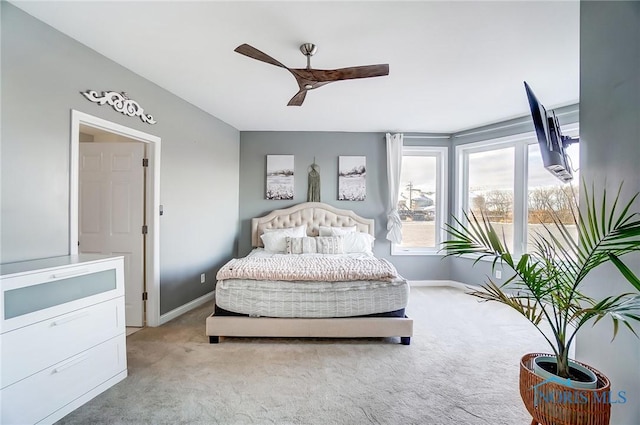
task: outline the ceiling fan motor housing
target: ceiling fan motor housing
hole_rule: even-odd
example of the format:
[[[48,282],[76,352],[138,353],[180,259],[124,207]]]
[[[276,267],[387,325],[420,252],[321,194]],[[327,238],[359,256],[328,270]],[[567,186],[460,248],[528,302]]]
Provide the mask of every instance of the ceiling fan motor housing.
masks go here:
[[[316,45],[312,43],[305,43],[300,46],[300,51],[306,56],[312,56],[316,53],[317,49]]]

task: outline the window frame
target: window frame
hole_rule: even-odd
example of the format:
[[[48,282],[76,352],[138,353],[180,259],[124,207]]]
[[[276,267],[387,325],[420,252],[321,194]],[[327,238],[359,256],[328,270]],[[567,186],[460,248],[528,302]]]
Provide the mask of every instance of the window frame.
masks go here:
[[[513,241],[513,257],[518,258],[527,250],[528,232],[528,154],[528,146],[538,143],[535,131],[529,131],[508,136],[484,140],[455,146],[455,182],[456,194],[454,198],[453,210],[456,217],[462,221],[463,211],[469,211],[469,192],[468,177],[469,166],[468,162],[469,154],[494,150],[510,147],[514,147],[514,190],[513,223],[514,228]],[[563,134],[572,135],[579,133],[579,123],[575,122],[563,125]],[[474,254],[467,254],[462,257],[478,259],[479,255]]]
[[[449,193],[448,174],[448,158],[449,146],[410,146],[404,145],[402,150],[403,160],[405,156],[421,156],[434,157],[436,161],[436,197],[438,200],[435,211],[434,225],[436,229],[434,246],[430,247],[403,247],[395,243],[391,243],[391,255],[397,256],[410,255],[442,255],[441,251],[441,243],[446,239],[446,233],[443,227],[448,220]]]

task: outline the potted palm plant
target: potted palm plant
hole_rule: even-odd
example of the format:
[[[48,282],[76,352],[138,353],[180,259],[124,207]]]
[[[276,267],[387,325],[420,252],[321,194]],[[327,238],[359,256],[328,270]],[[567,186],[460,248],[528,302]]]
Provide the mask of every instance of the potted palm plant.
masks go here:
[[[483,214],[465,213],[463,219],[453,218],[454,223],[445,226],[450,239],[443,243],[447,256],[476,255],[474,264],[483,259],[491,259],[493,269],[499,264],[514,274],[500,285],[490,278],[478,289],[469,293],[483,300],[499,302],[514,309],[532,323],[550,345],[552,355],[533,353],[523,356],[520,366],[520,391],[527,408],[534,418],[532,423],[553,424],[608,424],[610,415],[609,382],[605,376],[593,368],[569,358],[570,349],[580,329],[588,323],[596,323],[607,316],[613,323],[613,339],[622,323],[635,334],[632,324],[640,319],[640,281],[621,258],[633,252],[640,252],[640,212],[633,210],[638,193],[625,204],[620,199],[622,184],[612,199],[608,199],[605,189],[600,200],[596,200],[593,187],[589,190],[584,183],[583,208],[578,208],[576,197],[572,198],[573,208],[572,216],[578,236],[554,213],[552,223],[542,226],[543,230],[533,235],[535,249],[516,259],[509,250],[504,238]],[[631,286],[628,293],[612,294],[602,299],[595,299],[583,292],[583,283],[591,271],[605,263],[612,263]],[[559,400],[557,394],[567,394],[567,386],[574,388],[569,399]],[[539,391],[543,386],[555,396],[546,397]],[[590,380],[592,389],[586,389],[578,382]]]

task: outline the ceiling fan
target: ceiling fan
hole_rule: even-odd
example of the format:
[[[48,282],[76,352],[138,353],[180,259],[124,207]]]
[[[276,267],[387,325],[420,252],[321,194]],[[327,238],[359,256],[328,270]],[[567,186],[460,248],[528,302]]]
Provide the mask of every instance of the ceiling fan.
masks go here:
[[[301,106],[306,96],[307,91],[318,88],[331,82],[343,80],[384,76],[389,75],[389,64],[383,64],[360,66],[328,70],[313,69],[310,65],[310,58],[317,52],[317,46],[311,43],[305,43],[300,46],[300,51],[307,57],[307,67],[300,69],[289,68],[265,53],[247,44],[243,44],[237,47],[234,51],[254,59],[287,69],[295,78],[299,86],[299,90],[291,99],[288,103],[288,106]]]

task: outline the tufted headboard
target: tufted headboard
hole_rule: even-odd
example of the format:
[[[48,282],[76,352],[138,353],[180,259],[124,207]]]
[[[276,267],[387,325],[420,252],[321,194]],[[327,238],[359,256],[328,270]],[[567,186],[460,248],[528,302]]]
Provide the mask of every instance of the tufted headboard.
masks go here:
[[[299,226],[306,223],[308,236],[318,236],[319,232],[319,226],[339,226],[344,227],[357,225],[357,230],[375,236],[374,220],[361,217],[349,210],[342,210],[320,202],[306,202],[288,208],[276,210],[262,217],[253,218],[251,222],[252,244],[253,247],[262,247],[263,243],[260,237],[263,233],[265,229],[273,229]]]

